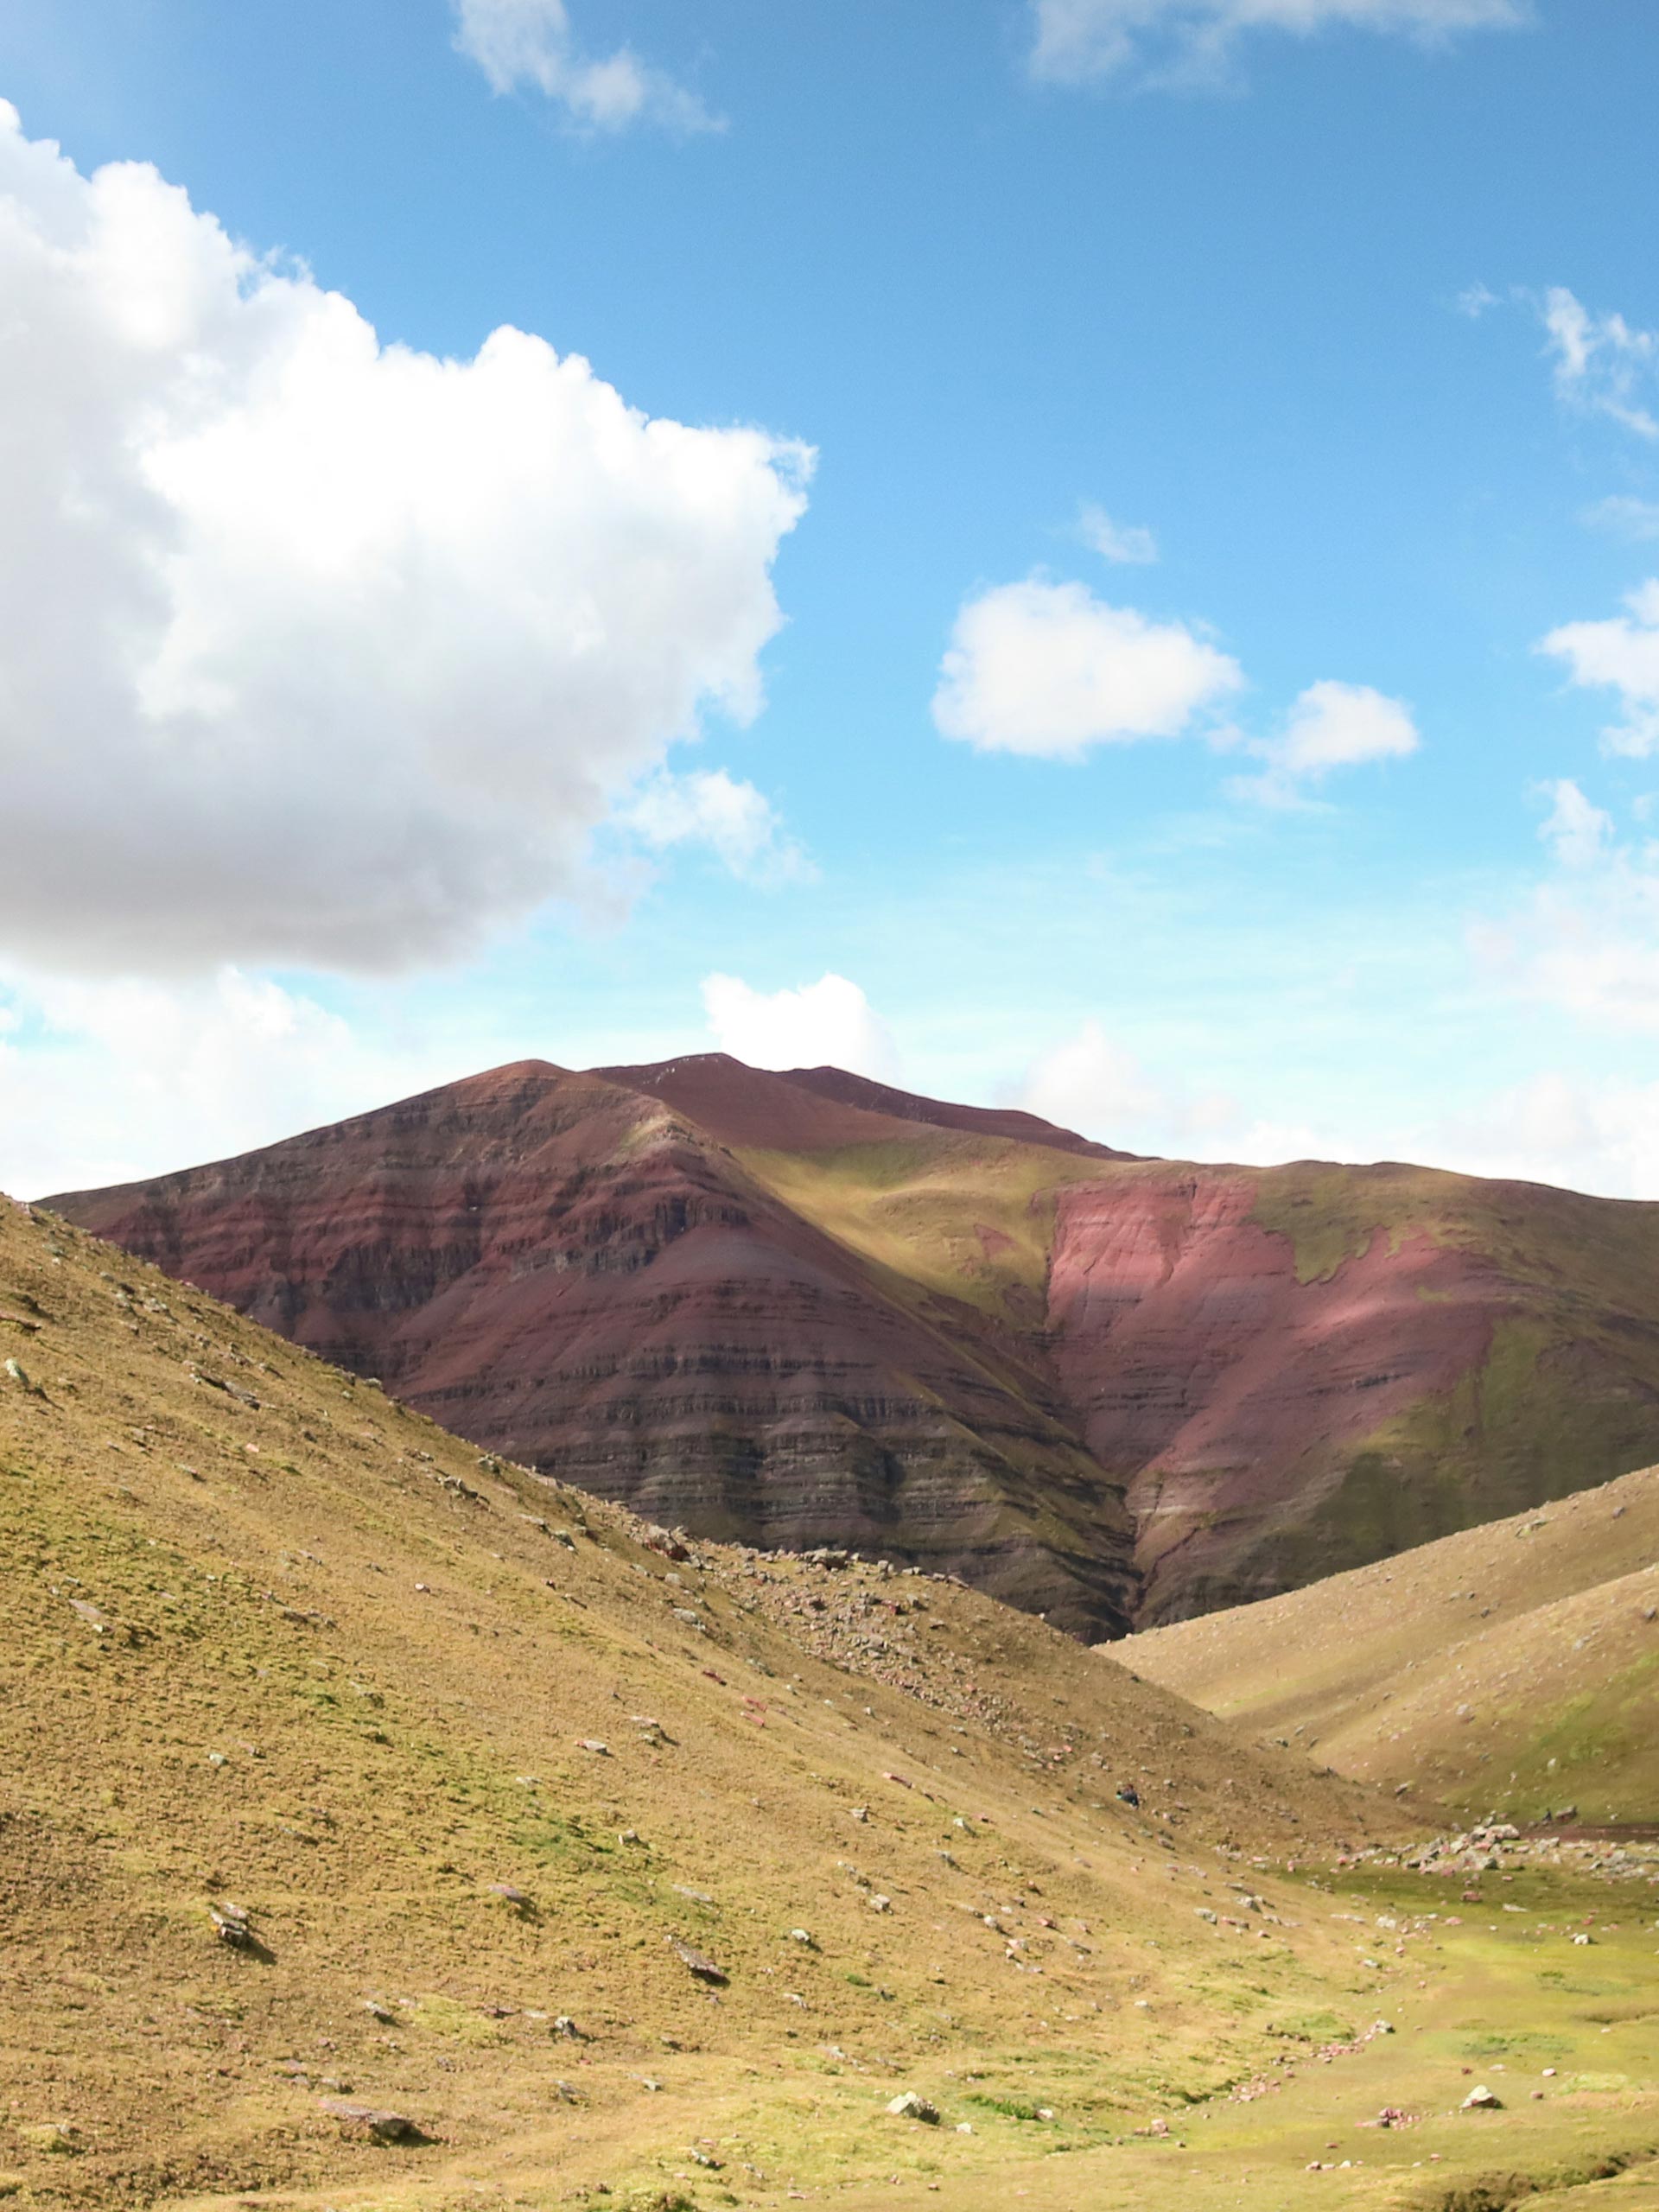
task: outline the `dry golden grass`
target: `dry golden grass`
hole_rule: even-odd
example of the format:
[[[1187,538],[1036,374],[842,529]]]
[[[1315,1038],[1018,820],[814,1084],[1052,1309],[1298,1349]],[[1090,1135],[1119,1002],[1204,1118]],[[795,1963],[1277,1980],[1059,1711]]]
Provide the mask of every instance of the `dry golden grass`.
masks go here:
[[[1649,1469],[1504,1521],[1480,1527],[1271,1600],[1149,1632],[1110,1648],[1113,1658],[1256,1732],[1291,1739],[1345,1774],[1386,1785],[1405,1783],[1476,1815],[1496,1806],[1524,1821],[1574,1803],[1586,1821],[1659,1822],[1659,1469]]]
[[[1226,2104],[1228,2087],[1414,1995],[1431,1942],[1360,1936],[1318,1876],[1344,1847],[1406,1832],[1398,1810],[1281,1751],[1256,1751],[1177,1699],[977,1595],[923,1578],[766,1560],[702,1544],[676,1563],[629,1517],[494,1464],[382,1396],[91,1238],[1,1205],[0,1524],[6,1627],[0,1719],[0,2190],[19,2206],[333,2207],[346,2212],[455,2212],[462,2205],[658,2207],[818,2200],[991,2207],[1018,2195],[1075,2207],[1163,2202],[1182,2126],[1253,2126],[1274,2202],[1338,2078],[1368,2097],[1380,2045],[1306,2072],[1317,2103]],[[333,2096],[409,2114],[425,2143],[353,2140],[323,2106]],[[1649,2088],[1629,2067],[1634,2102],[1586,2126],[1599,2144],[1655,2126]],[[941,2106],[939,2129],[887,2119],[887,2100],[912,2086]],[[211,1910],[245,1910],[255,1946],[219,1942]],[[690,1971],[677,1942],[719,1964],[718,1986]],[[1620,1989],[1653,1994],[1619,1954]]]

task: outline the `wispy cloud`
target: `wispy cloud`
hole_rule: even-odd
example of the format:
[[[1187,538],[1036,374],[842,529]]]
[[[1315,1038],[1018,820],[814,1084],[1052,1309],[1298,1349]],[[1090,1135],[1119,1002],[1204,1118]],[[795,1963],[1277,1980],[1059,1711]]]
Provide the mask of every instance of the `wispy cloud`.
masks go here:
[[[1030,0],[1035,35],[1030,54],[1031,73],[1039,80],[1075,86],[1134,74],[1154,81],[1202,79],[1223,75],[1245,35],[1264,30],[1304,35],[1326,30],[1357,29],[1408,35],[1423,43],[1440,43],[1463,31],[1517,27],[1531,17],[1526,0]]]
[[[1659,750],[1659,579],[1651,579],[1627,595],[1625,613],[1598,620],[1583,620],[1563,625],[1544,637],[1538,650],[1566,664],[1571,683],[1581,688],[1610,690],[1620,702],[1621,719],[1604,730],[1604,741],[1611,753],[1643,758]]]
[[[1644,389],[1659,382],[1659,334],[1634,327],[1619,312],[1592,313],[1566,287],[1552,287],[1540,305],[1556,391],[1567,403],[1608,417],[1644,439],[1659,440],[1659,420],[1644,400]]]
[[[624,47],[603,56],[586,54],[575,36],[564,0],[455,0],[457,48],[479,66],[495,92],[536,90],[562,109],[574,125],[593,131],[615,131],[637,124],[651,124],[685,134],[721,130],[725,124],[696,95]]]
[[[733,875],[764,887],[812,880],[817,872],[798,842],[788,835],[772,804],[753,784],[720,769],[678,773],[663,769],[645,784],[632,804],[618,817],[618,825],[655,850],[684,844],[709,849]]]
[[[1119,565],[1150,565],[1159,561],[1159,550],[1154,533],[1145,526],[1120,524],[1097,505],[1086,502],[1080,511],[1077,528],[1082,540],[1103,558]]]
[[[1659,501],[1628,495],[1611,495],[1597,502],[1584,512],[1583,520],[1589,524],[1637,542],[1659,539]]]

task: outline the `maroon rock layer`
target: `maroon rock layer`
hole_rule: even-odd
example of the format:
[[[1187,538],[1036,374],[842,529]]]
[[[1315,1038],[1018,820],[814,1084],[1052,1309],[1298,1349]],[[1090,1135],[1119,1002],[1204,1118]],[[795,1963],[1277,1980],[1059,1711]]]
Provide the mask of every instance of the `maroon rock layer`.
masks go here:
[[[644,1090],[524,1062],[234,1160],[143,1184],[56,1200],[63,1211],[333,1360],[365,1374],[473,1441],[674,1524],[765,1545],[853,1544],[964,1576],[1081,1634],[1116,1633],[1129,1616],[1131,1536],[1122,1502],[1062,1422],[1041,1363],[966,1306],[893,1300],[854,1255],[770,1198],[715,1137]],[[794,1140],[837,1126],[887,1134],[887,1122],[761,1077],[724,1120],[800,1105]]]

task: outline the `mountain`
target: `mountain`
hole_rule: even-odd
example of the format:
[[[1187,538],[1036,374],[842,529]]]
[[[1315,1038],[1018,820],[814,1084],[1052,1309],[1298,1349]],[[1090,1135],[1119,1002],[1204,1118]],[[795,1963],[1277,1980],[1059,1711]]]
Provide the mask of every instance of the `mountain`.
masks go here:
[[[708,1127],[645,1089],[526,1063],[220,1165],[60,1207],[327,1357],[364,1373],[472,1440],[701,1534],[796,1548],[851,1542],[973,1579],[1072,1628],[1121,1629],[1129,1612],[1131,1539],[1122,1501],[1067,1427],[1046,1365],[1022,1336],[942,1291],[927,1291],[868,1262],[775,1196],[731,1146],[762,1126],[815,1157],[831,1146],[882,1144],[905,1125],[746,1071]]]
[[[700,1534],[797,1548],[835,1541],[955,1572],[1090,1639],[1264,1596],[1582,1488],[1659,1458],[1659,1208],[1400,1166],[1205,1166],[1128,1157],[1020,1114],[944,1105],[827,1068],[775,1075],[702,1055],[582,1074],[523,1062],[217,1165],[50,1202],[62,1212],[388,1389],[480,1444]]]
[[[938,2090],[944,2053],[969,2053],[985,2100],[1019,2094],[1027,2048],[1085,2108],[1157,2109],[1257,2063],[1274,2009],[1325,2005],[1352,1967],[1317,1925],[1252,1943],[1252,1995],[1211,2027],[1192,2012],[1214,1968],[1198,1910],[1224,1885],[1242,1838],[1320,1856],[1403,1832],[1387,1802],[1249,1745],[1163,1690],[1113,1678],[1075,1641],[953,1584],[841,1560],[811,1562],[679,1543],[626,1514],[472,1450],[427,1420],[110,1247],[0,1202],[0,1558],[8,1623],[0,1659],[0,1814],[8,1968],[0,1989],[0,2188],[29,2203],[100,2207],[372,2183],[415,2154],[359,2143],[327,2101],[403,2113],[462,2161],[498,2152],[616,2180],[710,2133],[752,2132],[758,2158],[805,2092],[830,2132],[870,2128],[915,2069]],[[1099,2067],[1130,1993],[1146,1999],[1134,2076],[1107,2097]]]
[[[1500,1802],[1512,1818],[1541,1820],[1570,1806],[1585,1822],[1659,1823],[1659,1468],[1650,1468],[1506,1520],[1488,1524],[1271,1600],[1152,1631],[1110,1648],[1126,1665],[1242,1726],[1317,1752],[1340,1772],[1374,1783],[1409,1786],[1475,1815]]]

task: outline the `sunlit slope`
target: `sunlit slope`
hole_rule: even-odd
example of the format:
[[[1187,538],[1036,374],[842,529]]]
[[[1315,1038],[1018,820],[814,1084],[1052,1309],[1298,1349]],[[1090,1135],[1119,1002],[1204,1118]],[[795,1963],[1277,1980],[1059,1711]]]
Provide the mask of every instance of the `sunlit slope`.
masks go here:
[[[0,1206],[1,1828],[7,1967],[0,1991],[0,2160],[27,2202],[104,2206],[296,2186],[385,2208],[391,2177],[534,2171],[550,2191],[663,2170],[714,2117],[770,2142],[822,2107],[847,2140],[843,2171],[887,2171],[880,2105],[909,2075],[971,2066],[998,2095],[1036,2053],[1086,2131],[1140,2123],[1258,2064],[1272,2020],[1367,2000],[1349,1937],[1308,1921],[1269,1862],[1357,1845],[1399,1816],[1283,1751],[1256,1752],[1165,1691],[1132,1681],[1039,1623],[944,1581],[704,1548],[675,1560],[626,1516],[478,1454],[372,1389],[65,1224]],[[350,2140],[326,2098],[406,2113],[435,2142],[423,2150]],[[1283,1910],[1221,1944],[1213,1919],[1240,1873]],[[219,1940],[213,1909],[250,1930],[246,1946]]]
[[[1524,1819],[1574,1804],[1586,1821],[1659,1821],[1659,1469],[1649,1469],[1505,1521],[1481,1527],[1280,1598],[1141,1635],[1110,1649],[1128,1667],[1268,1738],[1283,1737],[1351,1775],[1387,1784],[1407,1783],[1477,1814],[1496,1806]]]
[[[1040,1341],[1077,1431],[1109,1480],[1123,1483],[1136,1521],[1143,1619],[1166,1619],[1286,1588],[1605,1480],[1659,1454],[1659,1209],[1408,1166],[1300,1163],[1266,1169],[1077,1159],[1055,1149],[964,1132],[921,1129],[903,1139],[805,1151],[744,1151],[745,1162],[792,1209],[920,1294],[953,1297]]]
[[[750,1171],[784,1202],[890,1276],[926,1292],[964,1301],[1018,1330],[1040,1330],[1044,1322],[1057,1193],[1067,1185],[1100,1178],[1103,1162],[1000,1136],[920,1128],[889,1140],[800,1152],[746,1147],[738,1154]]]

